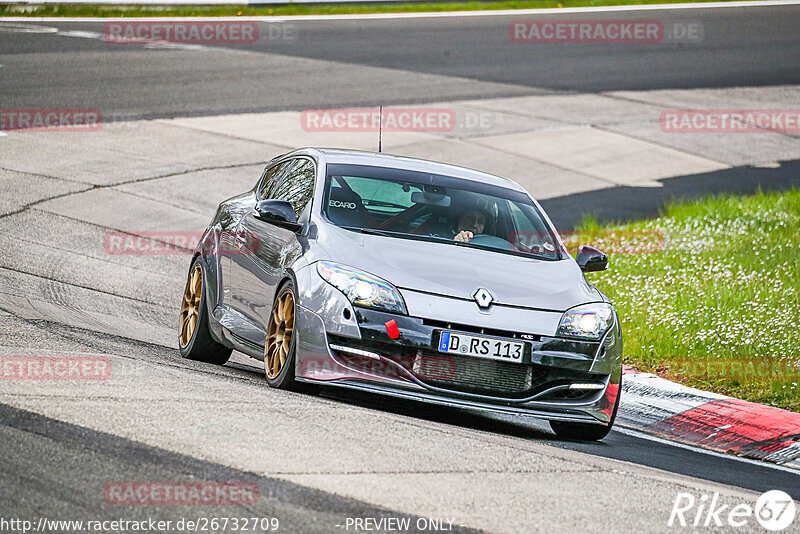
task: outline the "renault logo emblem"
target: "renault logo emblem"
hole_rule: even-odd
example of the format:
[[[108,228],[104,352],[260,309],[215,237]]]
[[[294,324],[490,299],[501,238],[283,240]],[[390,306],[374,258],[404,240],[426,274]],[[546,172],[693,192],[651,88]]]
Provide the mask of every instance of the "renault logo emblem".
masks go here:
[[[479,288],[473,295],[473,297],[477,303],[480,308],[488,308],[492,303],[494,299],[490,292],[484,288]]]

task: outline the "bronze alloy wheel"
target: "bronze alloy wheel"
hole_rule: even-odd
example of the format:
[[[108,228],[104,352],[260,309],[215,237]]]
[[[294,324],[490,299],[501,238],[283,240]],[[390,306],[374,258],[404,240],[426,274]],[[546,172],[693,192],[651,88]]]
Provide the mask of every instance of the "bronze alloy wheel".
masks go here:
[[[291,346],[294,328],[295,304],[293,293],[291,289],[287,287],[279,294],[270,316],[265,347],[265,368],[268,379],[273,379],[277,378],[284,366],[288,357]]]
[[[203,287],[202,274],[202,270],[200,265],[195,265],[188,279],[184,293],[181,309],[179,339],[181,347],[186,347],[190,341],[197,325],[200,308]]]

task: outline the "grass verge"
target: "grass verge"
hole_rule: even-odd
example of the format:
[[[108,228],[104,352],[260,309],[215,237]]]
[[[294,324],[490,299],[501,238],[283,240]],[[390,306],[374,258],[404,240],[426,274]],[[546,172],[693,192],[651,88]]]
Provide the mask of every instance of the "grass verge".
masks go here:
[[[593,243],[609,254],[609,271],[587,274],[587,278],[612,298],[623,323],[626,363],[694,387],[800,412],[800,222],[800,190],[783,193],[761,193],[751,196],[723,196],[690,203],[672,204],[660,218],[626,225],[600,227],[590,218],[566,241],[571,249],[579,243]]]
[[[285,16],[310,15],[389,13],[497,10],[603,6],[728,1],[733,0],[531,0],[512,1],[460,2],[447,2],[431,3],[421,2],[366,4],[296,4],[247,6],[234,4],[228,5],[185,6],[165,5],[134,6],[79,4],[72,5],[42,4],[16,5],[0,3],[0,16],[75,17],[126,17],[265,16]]]

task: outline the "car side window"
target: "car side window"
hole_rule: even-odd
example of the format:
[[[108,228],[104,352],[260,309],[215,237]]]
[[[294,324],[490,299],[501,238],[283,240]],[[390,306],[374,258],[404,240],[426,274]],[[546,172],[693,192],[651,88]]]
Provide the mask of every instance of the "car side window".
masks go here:
[[[269,198],[288,201],[292,206],[299,221],[306,206],[308,206],[313,194],[316,169],[314,164],[311,160],[304,158],[298,158],[291,161],[291,165],[285,173],[278,177],[278,181]]]
[[[258,198],[262,200],[273,198],[272,195],[280,179],[296,160],[290,160],[285,162],[274,165],[266,170],[265,174],[258,192]]]
[[[551,233],[543,222],[531,207],[525,206],[525,210],[514,202],[508,201],[509,212],[514,229],[508,240],[518,248],[523,251],[541,254],[558,256],[556,244]]]

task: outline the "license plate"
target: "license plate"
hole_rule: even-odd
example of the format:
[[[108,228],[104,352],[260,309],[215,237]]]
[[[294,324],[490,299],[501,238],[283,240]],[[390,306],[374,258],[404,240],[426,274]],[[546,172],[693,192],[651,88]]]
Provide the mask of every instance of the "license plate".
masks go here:
[[[440,336],[438,350],[443,353],[458,354],[515,363],[522,363],[525,352],[525,343],[495,338],[443,331]]]

